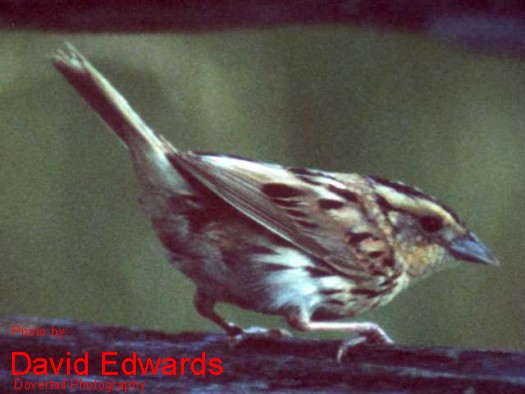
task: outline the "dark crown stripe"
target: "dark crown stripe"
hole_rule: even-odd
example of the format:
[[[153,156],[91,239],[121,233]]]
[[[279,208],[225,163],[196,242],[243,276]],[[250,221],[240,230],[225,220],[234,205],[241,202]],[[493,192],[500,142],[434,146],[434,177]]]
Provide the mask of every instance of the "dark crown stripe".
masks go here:
[[[375,176],[369,176],[369,178],[380,184],[391,188],[399,192],[413,197],[417,197],[433,201],[435,201],[435,199],[427,194],[415,188],[400,182],[398,182]]]
[[[409,196],[426,200],[432,202],[440,207],[451,215],[457,223],[462,223],[462,221],[458,214],[450,208],[437,200],[433,197],[425,193],[420,190],[410,186],[403,183],[390,180],[375,176],[367,176],[372,180],[384,186],[389,187],[401,193]],[[389,203],[390,209],[396,209]]]

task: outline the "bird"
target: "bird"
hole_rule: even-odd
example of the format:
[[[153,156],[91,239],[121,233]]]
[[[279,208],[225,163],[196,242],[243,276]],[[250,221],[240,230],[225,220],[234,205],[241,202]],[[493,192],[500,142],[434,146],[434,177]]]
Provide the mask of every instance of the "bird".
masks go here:
[[[170,262],[194,283],[196,289],[193,303],[197,312],[223,329],[229,339],[243,339],[252,335],[282,335],[282,330],[246,329],[223,318],[215,309],[216,303],[226,303],[261,313],[282,316],[290,328],[302,331],[353,333],[356,337],[342,342],[338,358],[350,347],[362,343],[390,344],[394,342],[380,326],[372,322],[358,322],[346,320],[361,313],[386,304],[411,284],[459,260],[496,266],[499,262],[454,210],[417,188],[398,181],[352,173],[343,173],[266,163],[231,155],[179,150],[161,135],[150,129],[124,98],[98,70],[70,43],[63,50],[58,51],[52,60],[56,68],[109,126],[128,148],[138,183],[140,208],[150,220]]]

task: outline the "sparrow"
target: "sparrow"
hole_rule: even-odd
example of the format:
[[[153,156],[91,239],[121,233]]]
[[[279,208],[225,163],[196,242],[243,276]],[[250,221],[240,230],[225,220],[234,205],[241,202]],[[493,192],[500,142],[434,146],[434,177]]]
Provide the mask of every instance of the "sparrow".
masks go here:
[[[357,343],[391,343],[389,336],[375,323],[340,320],[386,304],[410,284],[450,265],[455,260],[494,265],[499,263],[488,249],[451,208],[418,189],[401,182],[352,173],[341,173],[264,163],[230,155],[181,151],[147,126],[119,92],[71,45],[53,57],[53,64],[126,145],[130,153],[140,192],[140,206],[149,219],[171,263],[195,283],[194,305],[199,314],[217,324],[231,338],[244,338],[250,335],[275,334],[275,330],[257,330],[252,332],[226,320],[215,311],[215,304],[222,302],[261,313],[283,316],[290,327],[302,331],[314,331],[354,333],[358,337],[342,343],[338,356]]]

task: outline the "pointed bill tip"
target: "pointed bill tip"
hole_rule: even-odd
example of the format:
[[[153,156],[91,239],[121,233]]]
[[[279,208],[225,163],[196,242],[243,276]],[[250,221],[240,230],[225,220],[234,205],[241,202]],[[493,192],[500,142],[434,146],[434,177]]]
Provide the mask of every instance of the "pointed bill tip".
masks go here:
[[[475,234],[470,232],[461,237],[458,237],[450,243],[448,249],[453,256],[458,259],[471,262],[496,266],[500,265],[498,260],[483,243],[479,240]]]

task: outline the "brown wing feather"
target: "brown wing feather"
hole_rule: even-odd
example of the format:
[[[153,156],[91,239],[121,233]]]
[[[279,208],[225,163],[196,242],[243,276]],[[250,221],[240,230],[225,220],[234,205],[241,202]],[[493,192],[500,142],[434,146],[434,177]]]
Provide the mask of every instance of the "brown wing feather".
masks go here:
[[[357,200],[352,205],[345,198],[345,191],[347,199],[355,197],[345,184],[327,174],[316,172],[309,181],[303,173],[308,170],[295,169],[303,172],[302,176],[282,167],[224,156],[200,155],[189,152],[174,154],[170,159],[177,167],[181,167],[229,204],[247,216],[306,252],[322,259],[344,275],[365,276],[366,267],[362,266],[348,243],[347,231],[355,222],[359,222]],[[356,179],[355,188],[362,189],[365,185]],[[337,215],[332,214],[332,209],[337,209]],[[320,208],[319,204],[325,204],[324,210]]]

